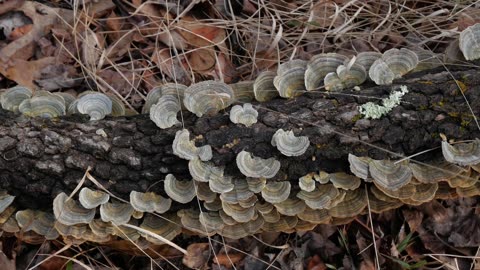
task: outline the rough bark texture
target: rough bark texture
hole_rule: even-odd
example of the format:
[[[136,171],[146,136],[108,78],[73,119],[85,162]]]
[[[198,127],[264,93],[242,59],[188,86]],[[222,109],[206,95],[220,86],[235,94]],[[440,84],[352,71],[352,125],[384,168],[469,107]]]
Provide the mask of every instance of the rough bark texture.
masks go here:
[[[347,154],[352,153],[359,156],[369,156],[376,159],[395,158],[392,152],[405,155],[440,146],[439,132],[451,139],[468,139],[480,137],[478,127],[457,85],[460,85],[473,110],[474,115],[480,115],[480,70],[462,70],[452,72],[457,82],[446,72],[438,70],[413,74],[391,86],[362,85],[362,91],[336,93],[328,95],[323,93],[307,93],[292,100],[276,99],[259,105],[259,122],[249,128],[231,123],[228,116],[228,110],[215,116],[198,118],[187,112],[183,112],[184,125],[196,137],[198,145],[209,144],[214,148],[213,162],[217,165],[226,165],[226,174],[242,177],[235,164],[235,155],[243,149],[263,158],[274,157],[281,161],[281,171],[276,175],[276,179],[289,179],[293,181],[310,172],[325,170],[329,172],[348,171]],[[28,119],[1,110],[0,115],[0,187],[17,196],[15,202],[20,208],[51,209],[52,198],[61,191],[70,192],[82,178],[88,166],[92,168],[91,173],[106,187],[115,194],[127,199],[130,190],[162,192],[164,175],[171,173],[180,179],[190,178],[186,161],[173,155],[171,146],[176,132],[180,127],[161,130],[145,115],[130,117],[110,118],[96,122],[89,122],[85,117],[79,116],[51,120],[39,119]],[[387,116],[377,120],[360,119],[357,106],[384,97],[400,85],[407,85],[410,92],[403,97],[402,104],[391,111]],[[311,145],[304,155],[292,158],[284,157],[270,142],[273,134],[279,128],[295,130],[297,134],[310,137]],[[419,156],[419,160],[427,160],[441,152],[435,151]]]

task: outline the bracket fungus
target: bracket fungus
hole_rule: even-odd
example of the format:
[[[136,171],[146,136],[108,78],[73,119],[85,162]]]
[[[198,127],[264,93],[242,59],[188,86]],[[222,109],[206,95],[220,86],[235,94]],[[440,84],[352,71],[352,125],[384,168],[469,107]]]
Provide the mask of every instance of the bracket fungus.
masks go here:
[[[100,206],[100,216],[103,222],[111,222],[117,225],[122,225],[128,223],[134,211],[133,207],[128,203],[124,203],[116,201],[112,202],[108,202]]]
[[[27,209],[16,212],[15,217],[19,227],[25,232],[29,231],[33,231],[38,234],[44,236],[48,240],[52,240],[58,238],[59,235],[56,229],[54,228],[55,218],[52,214],[40,211]]]
[[[104,203],[108,202],[110,195],[102,191],[94,190],[92,190],[86,187],[84,187],[80,190],[79,195],[79,201],[82,206],[87,209],[93,209]]]
[[[90,116],[90,120],[99,120],[103,119],[107,115],[112,114],[112,101],[107,95],[100,93],[92,92],[94,93],[88,93],[84,94],[82,93],[79,97],[77,104],[76,102],[76,107],[79,113],[86,114]]]
[[[302,136],[296,137],[293,132],[294,131],[288,130],[290,131],[285,131],[282,129],[280,129],[275,132],[271,141],[272,146],[276,146],[279,151],[286,156],[299,156],[305,153],[308,148],[310,144],[309,138],[306,136]]]
[[[74,200],[68,197],[65,193],[61,192],[55,198],[53,202],[53,209],[55,217],[57,221],[65,225],[71,226],[72,225],[79,224],[88,223],[94,219],[95,213],[95,209],[89,209],[85,208]]]
[[[359,85],[363,83],[367,78],[367,70],[361,65],[356,63],[356,57],[353,57],[350,61],[338,66],[335,72],[330,72],[325,76],[324,81],[325,90],[330,91],[339,91]]]
[[[253,108],[253,107],[250,103],[246,103],[242,106],[238,105],[233,106],[230,111],[230,118],[231,122],[238,124],[242,124],[248,127],[252,126],[253,124],[257,123],[258,114],[257,110]]]
[[[324,81],[326,75],[333,72],[337,71],[338,66],[343,65],[347,60],[348,62],[348,57],[337,53],[329,53],[323,54],[324,53],[313,56],[308,63],[305,73],[305,86],[308,91],[314,90],[320,87]]]
[[[459,42],[459,46],[466,60],[475,60],[480,58],[480,22],[470,26],[465,29],[460,33]]]
[[[184,204],[189,202],[193,200],[196,195],[194,185],[194,181],[190,180],[180,181],[176,179],[174,175],[169,174],[165,176],[164,185],[164,189],[168,196],[175,201]]]
[[[222,206],[223,210],[228,216],[232,217],[235,221],[243,223],[243,222],[247,222],[253,219],[256,214],[255,208],[253,207],[244,208],[238,204],[230,204],[223,201],[222,202]]]
[[[347,192],[343,200],[335,206],[328,209],[328,214],[333,217],[338,218],[344,218],[353,217],[361,213],[367,205],[367,201],[366,197],[365,190],[361,188],[355,190]]]
[[[155,212],[162,214],[169,210],[172,202],[170,198],[165,198],[160,195],[158,195],[153,192],[148,192],[144,193],[135,191],[130,191],[130,204],[136,211],[152,213]]]
[[[177,120],[177,115],[181,108],[181,104],[177,96],[171,95],[164,95],[159,99],[157,103],[152,105],[149,110],[149,114],[150,118],[159,128],[164,129],[169,128],[176,125],[181,123]]]
[[[243,175],[248,177],[265,178],[269,179],[274,177],[278,172],[280,168],[280,162],[272,158],[264,159],[254,156],[250,153],[246,151],[242,150],[236,157],[236,162],[237,166]]]
[[[375,184],[385,189],[395,191],[408,184],[409,184],[412,178],[412,173],[411,168],[401,163],[395,163],[394,161],[384,160],[373,160],[369,162],[369,172],[372,177]]]
[[[265,186],[263,189],[261,194],[265,201],[272,203],[279,203],[285,201],[289,197],[291,190],[291,186],[290,182],[286,181],[269,181]]]
[[[480,141],[477,137],[473,142],[469,143],[460,143],[453,145],[449,144],[446,139],[442,140],[441,146],[443,155],[446,161],[462,166],[466,166],[475,165],[480,163]]]
[[[274,78],[273,83],[278,92],[281,97],[287,98],[291,98],[300,95],[305,89],[305,81],[304,76],[307,66],[307,62],[299,59],[294,59],[296,60],[291,60],[280,65],[277,70],[277,74]]]
[[[29,88],[21,86],[16,86],[8,89],[0,95],[0,99],[1,105],[4,110],[6,110],[14,112],[18,112],[19,106],[24,100],[31,98],[31,97],[33,93]]]
[[[151,214],[147,214],[139,227],[152,233],[159,235],[163,238],[169,241],[173,240],[174,238],[182,232],[182,228],[179,224],[180,220],[176,214],[172,215],[168,215],[165,217],[159,217]],[[151,235],[141,231],[138,233],[148,241],[159,246],[166,243]]]
[[[11,205],[15,198],[15,196],[9,195],[6,191],[2,190],[0,190],[0,213],[2,213]]]
[[[200,117],[204,115],[212,116],[216,114],[221,110],[231,105],[235,101],[235,97],[232,87],[222,82],[212,81],[203,81],[192,85],[185,89],[184,96],[184,104],[186,109]]]
[[[387,85],[392,84],[393,80],[401,77],[415,68],[418,64],[418,57],[415,52],[405,48],[399,49],[393,48],[384,52],[381,58],[377,59],[371,66],[369,70],[369,77],[378,85]]]
[[[309,173],[311,174],[308,174],[299,178],[299,185],[300,189],[306,191],[306,192],[310,192],[314,191],[315,187],[315,182],[314,178],[313,173]]]
[[[273,82],[274,78],[276,75],[276,73],[272,71],[262,71],[257,77],[254,82],[253,87],[254,95],[256,100],[260,102],[265,102],[271,100],[279,95],[279,92],[277,91]]]
[[[224,167],[217,167],[212,163],[208,162],[204,162],[197,158],[194,159],[190,160],[188,165],[190,174],[194,180],[201,182],[208,182],[210,188],[213,192],[220,193],[231,191],[234,187],[231,180],[231,177],[227,176],[224,176]]]
[[[274,203],[274,205],[278,212],[283,215],[290,216],[296,216],[297,214],[301,213],[305,210],[306,206],[305,202],[302,200],[298,198],[290,198],[278,203]]]
[[[317,186],[314,191],[308,192],[302,190],[297,193],[296,197],[304,201],[309,208],[316,209],[325,209],[330,207],[334,204],[333,201],[340,196],[342,196],[338,189],[331,184],[322,184]]]
[[[19,112],[27,116],[32,117],[36,117],[51,118],[61,116],[66,114],[66,108],[65,101],[63,97],[55,93],[51,93],[46,91],[37,91],[31,98],[23,100],[18,107]]]
[[[177,131],[172,145],[173,153],[179,157],[188,160],[192,160],[198,157],[203,161],[207,161],[211,159],[213,154],[212,155],[212,150],[210,145],[200,146],[202,147],[196,147],[193,141],[190,140],[190,132],[186,129],[182,129]]]
[[[163,96],[168,95],[176,97],[178,100],[182,101],[184,94],[184,92],[187,87],[186,85],[175,83],[168,83],[152,88],[147,94],[144,106],[142,108],[142,113],[146,114],[150,112],[150,110],[153,105],[158,103],[159,99]]]

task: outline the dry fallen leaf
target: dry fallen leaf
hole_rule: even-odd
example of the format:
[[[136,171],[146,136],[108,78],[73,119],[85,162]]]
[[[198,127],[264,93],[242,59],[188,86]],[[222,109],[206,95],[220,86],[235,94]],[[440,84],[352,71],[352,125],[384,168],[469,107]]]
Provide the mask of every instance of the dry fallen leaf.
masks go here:
[[[245,255],[241,253],[230,253],[226,254],[224,253],[222,254],[217,254],[217,255],[213,260],[214,263],[221,265],[227,268],[231,268],[235,265],[239,263],[244,257]]]
[[[160,70],[162,74],[174,81],[185,85],[189,85],[191,83],[191,79],[190,75],[179,60],[178,56],[176,57],[172,56],[168,48],[165,48],[154,52],[151,58],[152,62],[154,62]]]

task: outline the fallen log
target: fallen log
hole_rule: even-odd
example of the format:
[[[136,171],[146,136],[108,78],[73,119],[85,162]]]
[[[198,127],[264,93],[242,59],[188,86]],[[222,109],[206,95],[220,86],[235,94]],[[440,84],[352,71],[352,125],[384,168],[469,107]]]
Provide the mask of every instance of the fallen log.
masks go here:
[[[448,139],[463,140],[479,138],[480,131],[474,115],[480,115],[480,71],[473,69],[459,69],[451,73],[438,69],[431,71],[413,74],[397,81],[392,86],[375,86],[371,84],[364,84],[361,91],[346,91],[338,93],[329,93],[314,91],[292,99],[276,99],[263,103],[253,103],[259,113],[258,122],[250,127],[231,123],[228,116],[228,110],[213,116],[199,118],[188,112],[181,114],[183,127],[189,131],[197,146],[210,145],[213,150],[212,163],[216,166],[225,166],[224,173],[234,179],[245,179],[236,164],[235,159],[238,153],[245,150],[260,158],[274,158],[280,162],[280,171],[268,181],[290,181],[293,190],[299,191],[298,178],[313,172],[325,171],[329,173],[340,172],[350,173],[347,155],[365,156],[379,160],[397,159],[427,150],[434,149],[414,158],[419,161],[427,162],[441,157],[440,144],[440,134],[444,134]],[[128,201],[131,191],[152,191],[166,197],[163,182],[167,174],[172,174],[178,179],[191,179],[187,161],[173,154],[172,145],[176,133],[181,127],[160,130],[146,115],[110,118],[90,122],[83,116],[62,117],[58,119],[31,119],[0,110],[0,188],[15,196],[14,205],[17,210],[34,209],[51,212],[53,199],[61,192],[70,194],[84,177],[87,170],[102,186],[115,195]],[[403,98],[401,103],[385,116],[376,120],[362,118],[357,107],[369,101],[378,102],[401,85],[406,85],[409,91]],[[309,138],[311,144],[303,155],[295,157],[285,157],[271,143],[273,134],[281,128]],[[170,211],[199,208],[195,202],[183,204],[174,202]],[[86,181],[85,186],[94,187],[93,183]]]

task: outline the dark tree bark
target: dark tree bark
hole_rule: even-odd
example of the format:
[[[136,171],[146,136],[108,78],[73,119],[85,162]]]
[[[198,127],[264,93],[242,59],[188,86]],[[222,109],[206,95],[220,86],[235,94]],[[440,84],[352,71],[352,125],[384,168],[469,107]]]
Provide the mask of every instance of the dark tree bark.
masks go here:
[[[274,157],[281,161],[281,170],[275,178],[297,181],[299,177],[314,171],[348,171],[347,153],[352,153],[359,156],[369,156],[376,159],[397,158],[393,153],[408,155],[440,146],[440,132],[452,139],[467,139],[478,138],[480,133],[476,123],[456,83],[461,87],[475,115],[480,115],[480,71],[472,69],[452,72],[453,78],[446,71],[438,70],[414,74],[395,82],[394,86],[375,86],[371,84],[364,84],[359,92],[324,93],[312,92],[290,100],[276,99],[266,103],[258,104],[259,122],[250,128],[231,123],[226,111],[215,116],[198,118],[187,112],[183,113],[184,126],[196,137],[203,135],[197,141],[198,145],[209,144],[214,148],[213,162],[217,165],[226,165],[226,174],[242,177],[235,164],[236,154],[244,149],[262,158]],[[52,198],[59,192],[71,192],[80,180],[88,167],[92,168],[91,174],[113,193],[127,199],[130,190],[162,192],[163,185],[161,181],[169,172],[181,179],[189,178],[187,162],[173,155],[171,146],[176,132],[180,127],[161,130],[145,115],[130,117],[109,118],[92,123],[82,116],[66,117],[59,119],[28,119],[1,110],[0,115],[0,187],[17,196],[15,202],[20,208],[51,209]],[[357,107],[369,101],[379,102],[378,98],[387,97],[391,89],[396,89],[400,85],[406,85],[410,91],[402,98],[402,103],[385,116],[377,120],[360,119]],[[273,134],[279,128],[296,130],[300,135],[308,136],[311,144],[304,155],[292,158],[284,157],[270,142]],[[441,152],[432,151],[415,158],[427,161]]]

